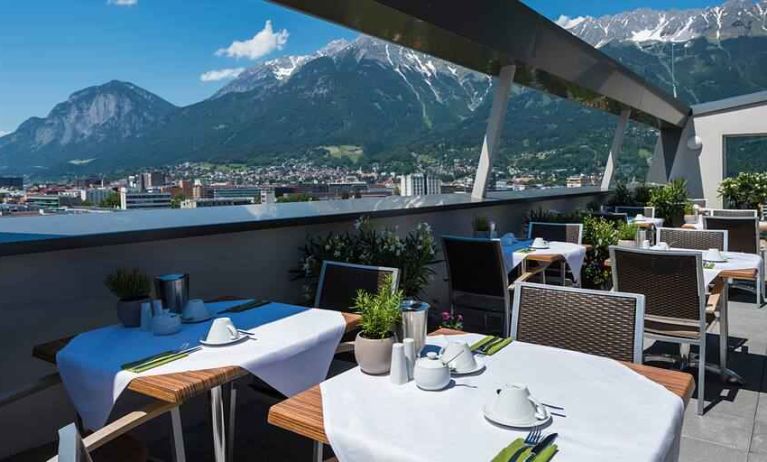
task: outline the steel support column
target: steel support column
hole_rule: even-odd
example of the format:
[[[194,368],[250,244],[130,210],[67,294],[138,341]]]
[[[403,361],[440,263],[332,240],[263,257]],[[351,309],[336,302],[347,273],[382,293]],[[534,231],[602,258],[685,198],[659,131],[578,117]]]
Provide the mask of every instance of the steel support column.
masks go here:
[[[516,69],[514,65],[502,67],[499,74],[495,81],[495,91],[480,157],[472,191],[472,198],[481,199],[485,197],[488,182],[492,168],[494,158],[502,130],[508,105],[508,101]]]
[[[629,109],[625,109],[620,114],[609,153],[602,180],[601,186],[601,190],[605,191],[609,190],[611,184],[614,176],[615,166],[623,144],[627,125],[631,112]]]

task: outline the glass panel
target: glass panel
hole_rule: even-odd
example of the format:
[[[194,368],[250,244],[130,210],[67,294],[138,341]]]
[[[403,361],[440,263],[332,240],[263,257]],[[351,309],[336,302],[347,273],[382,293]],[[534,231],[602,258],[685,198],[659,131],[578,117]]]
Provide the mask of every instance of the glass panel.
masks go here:
[[[741,172],[763,172],[767,171],[767,135],[759,135],[755,136],[726,136],[724,145],[725,149],[726,177],[736,176]]]

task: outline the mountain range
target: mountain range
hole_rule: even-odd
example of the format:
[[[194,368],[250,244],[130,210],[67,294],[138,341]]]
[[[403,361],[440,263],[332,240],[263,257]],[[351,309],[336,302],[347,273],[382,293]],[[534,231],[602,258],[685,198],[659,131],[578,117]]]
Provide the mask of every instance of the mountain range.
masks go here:
[[[49,176],[107,172],[187,161],[228,161],[269,162],[289,156],[311,156],[330,161],[327,146],[359,145],[364,153],[361,162],[384,161],[411,169],[417,152],[419,161],[448,157],[476,158],[489,109],[492,79],[438,59],[370,37],[361,36],[352,41],[335,40],[311,55],[279,57],[249,68],[204,101],[180,108],[131,83],[116,81],[78,91],[43,118],[29,118],[13,133],[0,137],[0,172]],[[602,17],[559,18],[558,24],[690,104],[767,89],[767,1],[731,0],[718,7],[694,10],[659,11],[643,9]],[[516,87],[505,126],[501,157],[504,167],[571,173],[597,171],[604,163],[615,117],[532,90]],[[641,175],[655,138],[651,130],[631,125],[624,155],[628,161],[621,165],[623,175]],[[672,79],[671,53],[674,57],[674,74]]]

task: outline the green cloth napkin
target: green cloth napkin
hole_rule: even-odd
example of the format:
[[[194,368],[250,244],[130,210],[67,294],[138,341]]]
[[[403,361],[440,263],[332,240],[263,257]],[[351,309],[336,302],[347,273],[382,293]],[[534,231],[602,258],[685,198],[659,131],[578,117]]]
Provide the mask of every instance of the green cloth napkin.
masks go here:
[[[490,335],[479,340],[470,346],[470,351],[474,352],[475,351],[476,351],[493,340],[497,338],[497,337]]]
[[[227,309],[220,312],[217,314],[230,313],[237,313],[265,305],[271,302],[267,300],[253,300]]]
[[[511,338],[507,338],[492,346],[486,353],[487,356],[491,356],[493,355],[510,344],[514,340]]]
[[[514,453],[524,445],[524,440],[521,438],[517,438],[509,445],[501,450],[490,462],[508,462]]]
[[[518,458],[517,461],[534,462],[548,462],[551,460],[558,450],[557,445],[553,444],[543,449],[536,457],[528,460],[532,447],[527,448]],[[511,457],[521,448],[524,446],[524,440],[521,438],[517,438],[508,446],[500,451],[490,462],[508,462]]]
[[[707,263],[704,263],[703,267],[705,268],[703,269],[714,269],[715,267],[715,263],[711,262]]]
[[[521,249],[515,252],[520,253],[521,253],[525,254],[535,252],[535,249],[531,248],[528,247],[528,248]]]
[[[135,373],[140,373],[183,358],[189,356],[190,352],[182,352],[184,353],[167,354],[129,367],[123,367],[123,369]]]
[[[121,368],[122,370],[126,370],[159,360],[177,353],[177,350],[168,350],[138,360],[129,362],[122,365]]]

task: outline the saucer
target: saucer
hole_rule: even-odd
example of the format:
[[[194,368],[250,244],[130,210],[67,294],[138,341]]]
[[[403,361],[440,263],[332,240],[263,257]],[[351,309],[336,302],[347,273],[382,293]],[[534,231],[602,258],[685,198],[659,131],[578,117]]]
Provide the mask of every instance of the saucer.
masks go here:
[[[484,361],[480,357],[475,357],[476,366],[472,369],[467,371],[460,372],[454,371],[456,370],[451,369],[451,376],[459,376],[470,375],[482,371],[486,367]]]
[[[213,317],[214,316],[209,314],[207,317],[205,317],[198,319],[193,319],[187,318],[183,316],[180,316],[181,322],[184,324],[192,324],[207,321],[213,318]]]
[[[542,250],[549,249],[550,247],[549,245],[539,246],[534,246],[532,245],[528,248],[535,250]]]
[[[200,341],[201,344],[206,346],[215,347],[226,346],[238,343],[242,341],[250,338],[250,336],[241,333],[237,333],[240,335],[236,338],[225,342],[219,343],[208,342],[205,338],[201,338]]]
[[[544,406],[543,409],[546,416],[542,419],[538,419],[534,417],[530,420],[519,420],[511,419],[494,414],[492,410],[488,408],[488,404],[483,407],[483,413],[486,419],[496,424],[507,427],[520,428],[524,429],[527,428],[531,428],[547,424],[551,421],[551,414]]]

